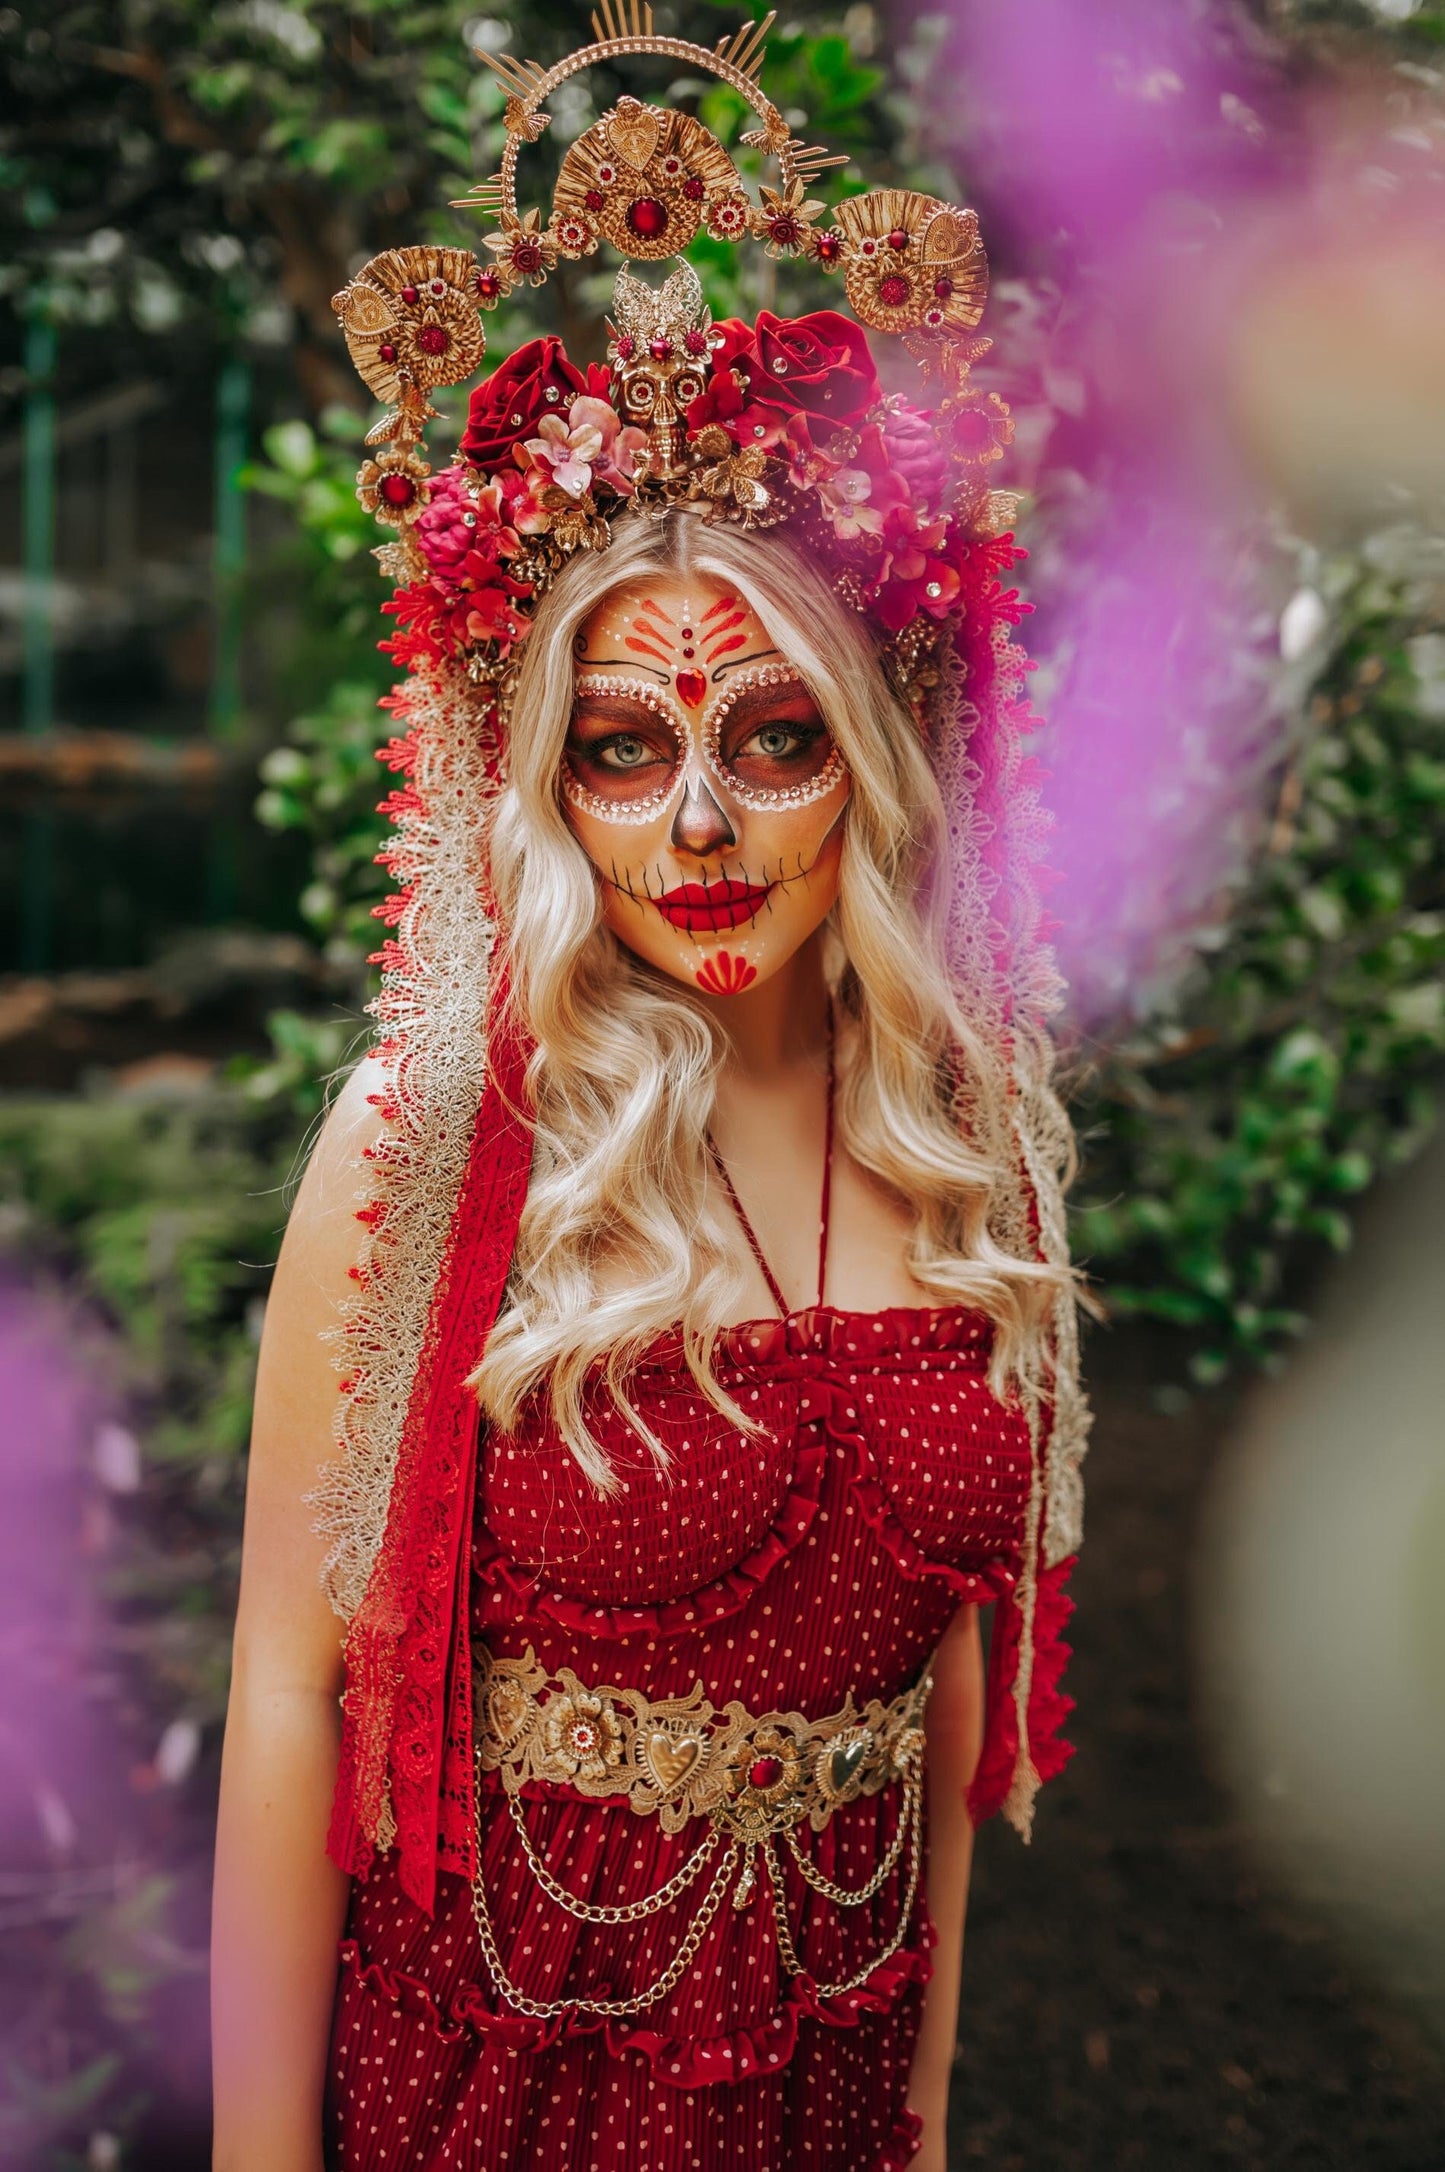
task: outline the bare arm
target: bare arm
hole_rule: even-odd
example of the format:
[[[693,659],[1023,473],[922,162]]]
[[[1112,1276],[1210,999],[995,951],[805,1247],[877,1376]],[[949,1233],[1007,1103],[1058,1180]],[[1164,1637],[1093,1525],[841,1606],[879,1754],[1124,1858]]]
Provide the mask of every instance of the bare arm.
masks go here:
[[[343,1629],[317,1582],[322,1550],[304,1499],[331,1453],[338,1378],[322,1332],[337,1323],[359,1244],[355,1210],[363,1150],[379,1130],[365,1097],[379,1082],[367,1062],[338,1100],[298,1193],[278,1262],[261,1348],[249,1473],[233,1675],[222,1766],[212,1938],[216,2172],[322,2172],[322,2092],[348,1880],[324,1854],[339,1735]]]
[[[977,1608],[969,1604],[959,1610],[939,1646],[927,1716],[926,1784],[929,1831],[928,1906],[938,1934],[910,2080],[908,2102],[924,2121],[922,2148],[915,2162],[919,2172],[944,2172],[949,2084],[956,2041],[965,1916],[974,1836],[965,1796],[977,1766],[983,1740],[984,1680]]]

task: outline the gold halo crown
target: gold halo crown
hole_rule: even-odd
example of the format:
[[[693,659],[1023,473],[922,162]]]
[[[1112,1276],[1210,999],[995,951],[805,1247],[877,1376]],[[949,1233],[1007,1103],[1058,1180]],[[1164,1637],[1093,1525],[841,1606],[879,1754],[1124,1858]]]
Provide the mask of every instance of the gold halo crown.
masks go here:
[[[548,384],[553,413],[515,412],[515,440],[473,462],[466,481],[476,495],[479,468],[511,462],[544,470],[518,513],[510,465],[505,525],[514,620],[525,619],[568,552],[607,543],[610,518],[626,497],[643,509],[679,506],[758,527],[836,504],[869,422],[879,429],[907,403],[882,398],[851,432],[827,433],[825,411],[782,433],[756,420],[749,435],[703,400],[728,335],[712,323],[695,270],[682,261],[657,291],[630,267],[678,256],[701,234],[812,264],[841,277],[847,305],[865,328],[897,335],[944,395],[928,419],[939,446],[939,479],[918,509],[959,537],[997,535],[1009,524],[1016,501],[985,488],[984,473],[1012,435],[1004,402],[967,385],[970,368],[991,343],[974,335],[987,295],[987,265],[974,212],[913,190],[893,187],[846,199],[831,212],[807,190],[847,157],[801,141],[758,83],[773,14],[708,47],[653,32],[651,8],[638,0],[602,0],[593,42],[545,70],[533,62],[482,53],[505,90],[505,146],[499,170],[457,203],[494,221],[482,262],[469,250],[436,245],[390,250],[372,259],[333,300],[355,367],[388,411],[367,436],[376,453],[359,474],[359,495],[398,538],[379,554],[384,570],[403,583],[427,577],[414,531],[443,486],[422,457],[433,392],[473,376],[487,348],[480,316],[521,285],[541,286],[560,260],[590,257],[604,240],[625,259],[614,289],[609,378],[588,377],[581,421],[571,386]],[[744,98],[757,122],[740,141],[776,161],[778,185],[751,199],[727,150],[695,116],[625,96],[571,144],[561,162],[548,218],[518,205],[517,161],[551,123],[544,102],[569,79],[601,63],[657,55],[717,78]],[[880,547],[868,518],[845,511],[831,529],[861,547],[839,583],[860,610],[878,599]],[[494,611],[495,626],[467,656],[474,677],[497,677],[523,627]],[[761,395],[735,367],[736,406]],[[780,353],[762,367],[787,372],[792,361]]]

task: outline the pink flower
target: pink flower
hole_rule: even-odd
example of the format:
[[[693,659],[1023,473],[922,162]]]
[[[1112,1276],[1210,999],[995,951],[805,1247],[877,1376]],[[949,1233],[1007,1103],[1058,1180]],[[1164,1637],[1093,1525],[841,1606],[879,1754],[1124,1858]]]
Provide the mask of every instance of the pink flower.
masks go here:
[[[551,480],[571,497],[580,498],[591,486],[593,465],[600,458],[603,448],[602,432],[593,421],[585,418],[575,424],[572,418],[579,406],[602,407],[605,403],[578,400],[566,420],[555,414],[544,415],[538,426],[539,436],[526,441],[524,449],[534,463],[550,470]]]
[[[851,541],[863,535],[881,535],[884,517],[869,503],[873,488],[872,479],[864,470],[857,468],[842,468],[819,486],[819,496],[832,521],[833,532],[840,540]]]
[[[498,560],[513,557],[521,547],[519,535],[507,519],[507,508],[501,491],[494,483],[473,494],[467,486],[468,469],[455,467],[444,470],[432,488],[430,503],[415,525],[419,543],[435,580],[447,591],[477,585],[477,566],[485,566],[487,578],[495,573]]]
[[[456,581],[462,562],[474,546],[476,515],[468,485],[469,471],[459,465],[444,469],[431,481],[429,503],[415,522],[414,534],[432,572],[443,581]]]
[[[890,466],[901,478],[914,500],[927,504],[939,503],[947,480],[946,453],[930,417],[901,397],[889,402],[881,424],[881,434]]]

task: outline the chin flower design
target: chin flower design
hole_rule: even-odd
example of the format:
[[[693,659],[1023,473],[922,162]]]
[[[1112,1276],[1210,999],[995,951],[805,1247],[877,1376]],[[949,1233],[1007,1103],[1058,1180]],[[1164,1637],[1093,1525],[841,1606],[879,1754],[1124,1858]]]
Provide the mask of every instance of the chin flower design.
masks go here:
[[[706,961],[696,973],[696,985],[706,992],[723,995],[741,992],[758,978],[757,968],[739,954],[719,951]]]

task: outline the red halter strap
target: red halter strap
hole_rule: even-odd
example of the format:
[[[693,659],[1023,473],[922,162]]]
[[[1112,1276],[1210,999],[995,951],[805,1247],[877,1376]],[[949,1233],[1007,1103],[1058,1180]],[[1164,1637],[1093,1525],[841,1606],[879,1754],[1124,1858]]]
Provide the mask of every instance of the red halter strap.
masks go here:
[[[834,1129],[835,1067],[833,1010],[830,1002],[828,1012],[828,1050],[824,1164],[820,1208],[817,1305],[820,1309],[824,1303],[830,1219]],[[741,1201],[727,1168],[710,1134],[706,1142],[740,1225],[747,1239],[780,1317],[790,1318],[790,1309]]]

